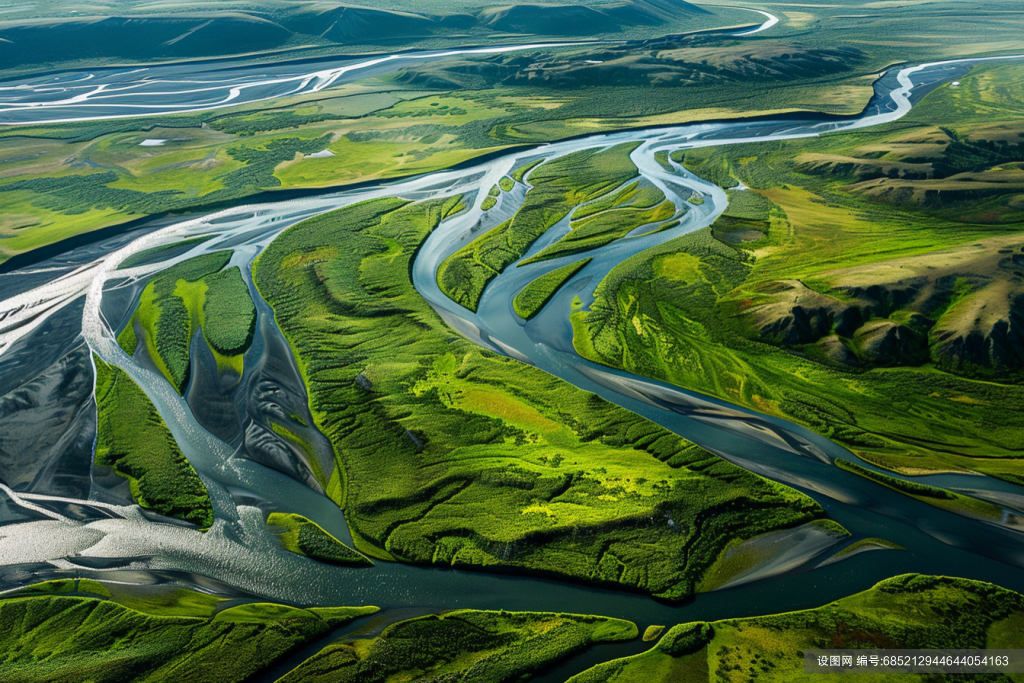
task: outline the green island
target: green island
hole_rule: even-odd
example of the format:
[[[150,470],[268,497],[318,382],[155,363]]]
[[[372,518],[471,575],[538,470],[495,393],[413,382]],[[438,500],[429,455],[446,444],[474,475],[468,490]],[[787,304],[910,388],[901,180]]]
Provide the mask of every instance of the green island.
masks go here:
[[[396,680],[457,680],[496,683],[524,680],[552,665],[595,644],[635,639],[639,632],[632,622],[612,618],[536,612],[498,612],[457,610],[405,621],[389,626],[376,638],[329,645],[281,679],[281,683],[383,683]]]
[[[231,258],[232,251],[218,251],[185,260],[157,274],[146,286],[141,295],[137,309],[117,339],[126,354],[135,355],[141,339],[143,348],[160,371],[180,393],[184,393],[191,371],[190,344],[195,333],[200,327],[219,368],[230,368],[240,377],[243,365],[242,355],[251,344],[256,322],[256,309],[238,267],[225,267]]]
[[[803,649],[919,649],[942,648],[955,649],[1020,648],[1024,643],[1024,595],[986,583],[970,580],[907,574],[882,581],[870,589],[819,608],[771,616],[683,624],[671,627],[653,648],[646,653],[604,663],[571,678],[569,683],[677,683],[763,681],[820,681],[821,673],[804,673]],[[950,680],[956,677],[898,673],[849,674],[855,679],[879,682],[913,680]],[[1015,675],[987,674],[986,680],[1016,680]]]
[[[281,528],[276,536],[286,550],[307,556],[318,561],[347,566],[360,567],[374,566],[372,561],[347,546],[314,522],[298,514],[272,512],[267,519],[268,526]]]
[[[459,206],[459,198],[412,204],[394,198],[365,202],[304,221],[286,230],[261,254],[254,267],[254,281],[293,350],[304,378],[315,423],[333,444],[338,464],[323,488],[344,511],[358,550],[371,557],[462,568],[501,569],[638,590],[671,600],[688,597],[729,542],[807,523],[824,515],[820,507],[804,495],[744,471],[641,418],[519,362],[480,349],[449,329],[415,290],[409,278],[409,260],[432,229]]]
[[[528,320],[538,313],[563,285],[591,261],[590,257],[558,268],[538,277],[526,285],[513,299],[513,306],[517,314],[521,317]]]
[[[111,468],[118,475],[128,480],[133,498],[140,506],[166,516],[178,518],[206,529],[213,524],[214,514],[206,487],[181,451],[159,413],[144,392],[124,370],[107,364],[94,355],[98,420],[95,459],[97,465]]]
[[[1021,65],[976,66],[957,88],[941,87],[924,98],[903,121],[873,129],[828,135],[819,139],[686,150],[681,162],[704,178],[725,171],[753,189],[730,192],[730,209],[710,227],[665,243],[617,265],[597,288],[593,305],[572,314],[575,347],[584,358],[670,382],[805,425],[842,444],[872,464],[905,474],[972,470],[1022,484],[1019,435],[1023,428],[1020,342],[1020,262],[1024,257],[1024,209],[1018,201],[1019,118]]]

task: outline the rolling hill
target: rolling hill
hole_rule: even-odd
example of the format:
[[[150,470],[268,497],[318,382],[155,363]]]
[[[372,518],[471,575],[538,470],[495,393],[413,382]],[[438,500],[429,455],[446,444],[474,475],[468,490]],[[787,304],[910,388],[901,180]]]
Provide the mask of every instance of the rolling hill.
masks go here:
[[[171,13],[150,13],[145,6],[118,5],[115,16],[96,14],[97,8],[83,5],[81,11],[66,7],[45,8],[34,16],[0,22],[0,63],[8,72],[80,62],[99,63],[142,62],[231,56],[286,49],[345,47],[382,48],[399,44],[406,48],[417,44],[442,45],[447,41],[474,42],[502,41],[525,36],[548,38],[607,35],[647,36],[634,32],[654,29],[664,31],[676,30],[695,17],[712,18],[709,12],[688,3],[663,0],[619,0],[603,3],[545,3],[490,5],[469,0],[441,5],[395,0],[384,8],[332,2],[310,3],[283,2],[245,11],[210,11],[200,4],[175,5]]]

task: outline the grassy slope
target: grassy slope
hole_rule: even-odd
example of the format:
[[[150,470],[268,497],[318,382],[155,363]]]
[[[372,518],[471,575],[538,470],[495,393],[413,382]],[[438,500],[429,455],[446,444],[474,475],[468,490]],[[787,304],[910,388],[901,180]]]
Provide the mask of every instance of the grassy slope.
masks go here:
[[[249,603],[212,613],[212,605],[203,594],[181,591],[159,606],[144,597],[140,612],[132,608],[133,598],[109,599],[110,591],[96,582],[72,581],[60,586],[44,586],[38,590],[0,599],[0,679],[22,683],[119,683],[126,680],[155,682],[186,679],[198,683],[240,683],[309,642],[355,618],[377,611],[376,607],[303,609],[268,603]]]
[[[146,395],[123,370],[108,365],[95,356],[98,415],[96,463],[111,468],[119,475],[129,480],[133,497],[139,505],[160,514],[185,520],[204,528],[211,526],[214,520],[212,507],[205,487],[195,471],[181,452],[162,419]]]
[[[277,535],[284,548],[292,552],[305,555],[319,561],[341,565],[363,567],[372,566],[372,562],[344,544],[315,523],[300,515],[275,512],[268,516],[267,522],[269,526],[283,528]]]
[[[966,648],[1019,648],[1024,646],[1024,632],[1020,628],[1024,615],[1024,599],[1020,594],[982,582],[905,574],[882,582],[869,590],[816,609],[771,616],[685,624],[671,628],[656,646],[644,654],[601,664],[571,679],[570,683],[677,683],[761,681],[820,681],[820,674],[804,674],[801,650],[816,648]],[[903,674],[874,674],[854,679],[878,682],[913,680],[934,680],[934,676]],[[987,680],[1012,680],[1003,676],[988,676]]]
[[[650,423],[519,362],[481,350],[447,328],[409,282],[410,259],[420,243],[458,200],[411,205],[391,199],[360,204],[295,225],[271,243],[255,264],[255,281],[292,347],[304,377],[317,426],[333,443],[339,466],[326,491],[344,510],[358,549],[372,557],[473,568],[506,569],[637,589],[669,598],[685,598],[728,541],[799,524],[823,514],[810,499],[736,468]]]
[[[517,314],[524,319],[530,319],[541,310],[544,306],[567,281],[590,262],[590,257],[558,268],[538,277],[526,285],[515,297],[513,301],[513,306]]]
[[[219,365],[235,367],[240,373],[241,357],[251,343],[256,321],[256,310],[238,267],[224,268],[231,256],[231,251],[220,251],[188,259],[156,275],[142,292],[137,310],[119,337],[119,342],[127,353],[133,353],[138,329],[146,349],[156,366],[179,392],[183,392],[190,376],[190,343],[195,332],[200,328]]]
[[[937,307],[920,314],[899,308],[891,313],[874,303],[874,320],[848,339],[829,336],[816,343],[782,347],[775,340],[795,328],[802,306],[812,327],[815,314],[835,325],[830,313],[868,296],[873,283],[897,290],[891,283],[903,273],[942,275],[931,290],[959,296],[957,268],[967,278],[966,291],[1001,277],[1002,242],[983,251],[969,245],[1018,239],[1022,217],[1012,194],[969,196],[937,206],[870,198],[860,192],[850,164],[823,174],[808,172],[807,155],[843,157],[862,155],[857,164],[896,163],[902,158],[932,156],[944,164],[963,163],[963,154],[935,124],[956,124],[965,136],[973,129],[982,141],[995,138],[1020,109],[1019,67],[1006,67],[1001,77],[986,69],[991,88],[940,89],[925,99],[907,121],[883,130],[833,136],[810,142],[755,145],[687,153],[684,163],[700,172],[725,167],[774,203],[766,221],[762,209],[752,206],[706,230],[670,242],[621,264],[599,286],[591,310],[574,314],[575,347],[588,358],[719,396],[752,408],[796,420],[845,445],[876,464],[910,474],[941,470],[971,469],[1022,482],[1019,445],[1024,419],[1016,408],[1024,399],[1023,388],[941,371],[928,361],[928,347],[914,355],[871,355],[870,336],[862,334],[878,323],[900,327],[903,338],[956,308]],[[768,233],[754,242],[731,245],[715,238],[758,229]],[[966,257],[988,258],[975,266]],[[815,312],[820,300],[826,313]]]
[[[501,683],[524,680],[554,664],[597,643],[629,640],[638,637],[637,627],[631,622],[603,617],[527,612],[519,613],[461,610],[400,622],[388,627],[377,638],[331,645],[305,662],[282,679],[282,683],[381,683],[398,680],[462,680],[483,683]]]
[[[627,143],[605,150],[583,150],[546,162],[530,172],[528,179],[531,186],[522,205],[513,218],[479,237],[450,256],[438,268],[437,277],[440,288],[453,301],[475,311],[485,287],[495,276],[524,255],[532,243],[567,215],[578,204],[599,197],[636,175],[637,169],[628,156],[639,143]]]

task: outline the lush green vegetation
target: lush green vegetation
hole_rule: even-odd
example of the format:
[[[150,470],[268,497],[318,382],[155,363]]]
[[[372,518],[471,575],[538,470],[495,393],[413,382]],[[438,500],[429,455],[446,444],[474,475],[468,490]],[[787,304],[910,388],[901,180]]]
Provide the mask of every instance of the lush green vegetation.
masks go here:
[[[586,358],[671,382],[802,423],[848,447],[876,465],[904,473],[975,470],[1014,481],[1024,481],[1017,443],[1024,424],[1020,353],[1020,265],[1024,255],[1024,216],[1016,195],[1014,158],[1024,160],[1019,143],[1020,65],[977,68],[958,88],[940,88],[924,99],[904,121],[882,129],[826,136],[820,140],[743,145],[718,149],[687,150],[684,162],[703,175],[717,168],[755,189],[730,192],[731,208],[710,228],[669,242],[618,265],[597,288],[594,305],[573,315],[576,347]],[[937,203],[926,197],[948,195]]]
[[[251,343],[255,328],[256,316],[255,306],[238,267],[233,267],[205,277],[206,288],[200,319],[204,335],[213,350],[226,357],[238,355],[244,352]]]
[[[143,612],[110,598],[106,587],[96,582],[69,580],[61,586],[35,591],[23,591],[0,600],[0,679],[22,683],[120,683],[127,681],[187,680],[202,683],[239,683],[274,664],[305,644],[358,617],[378,611],[376,607],[303,609],[268,603],[248,603],[213,612],[208,608],[201,614],[183,614],[173,605],[157,608],[144,592],[140,602],[149,603]],[[174,597],[177,604],[204,603],[211,596],[181,590]],[[195,602],[182,594],[196,597]]]
[[[292,552],[305,555],[319,561],[335,564],[360,567],[373,566],[372,562],[362,555],[347,546],[314,522],[300,515],[275,512],[268,516],[267,522],[269,526],[282,528],[276,534],[284,548]]]
[[[530,171],[529,180],[531,186],[522,205],[513,218],[481,236],[446,259],[438,269],[437,276],[439,287],[453,301],[475,311],[486,285],[499,273],[523,256],[533,242],[566,216],[578,204],[601,196],[636,175],[637,169],[628,156],[638,143],[627,143],[605,150],[584,150],[551,160]]]
[[[182,519],[205,529],[212,525],[214,517],[207,490],[197,474],[183,454],[155,408],[141,388],[121,369],[104,363],[100,358],[94,356],[96,371],[96,398],[98,409],[97,440],[95,454],[95,464],[108,467],[129,481],[133,498],[141,506],[166,516]]]
[[[398,680],[474,681],[481,683],[510,683],[524,680],[554,664],[597,643],[629,640],[638,637],[637,627],[631,622],[603,617],[527,612],[495,612],[460,610],[400,622],[388,627],[376,638],[330,645],[284,677],[281,683],[381,683]]]
[[[540,276],[525,286],[515,297],[513,301],[513,306],[517,314],[521,317],[528,320],[538,313],[563,285],[591,261],[590,257],[565,265]]]
[[[358,550],[372,557],[467,568],[503,569],[634,589],[673,599],[686,597],[729,542],[804,523],[824,514],[809,498],[739,469],[647,421],[517,361],[484,351],[447,328],[409,282],[410,258],[429,232],[460,203],[455,199],[415,204],[392,198],[362,203],[294,225],[272,242],[255,263],[254,279],[292,348],[304,378],[316,426],[331,440],[339,464],[324,490],[343,508]]]
[[[241,356],[250,346],[255,329],[256,309],[238,267],[224,268],[231,258],[231,251],[219,251],[183,261],[157,274],[147,285],[140,296],[138,308],[117,340],[127,353],[133,354],[140,337],[150,357],[163,374],[180,393],[184,392],[191,371],[190,342],[200,327],[220,366],[232,367],[241,374]]]
[[[641,683],[783,681],[815,681],[821,674],[803,673],[803,649],[924,649],[937,648],[952,649],[1019,648],[1024,646],[1024,598],[1020,594],[982,582],[943,577],[904,575],[883,581],[867,591],[840,600],[820,608],[772,616],[691,623],[675,626],[649,652],[599,665],[571,679],[570,683]],[[870,674],[870,681],[932,680],[933,676],[900,674]],[[984,680],[1010,680],[1014,678],[988,674]]]

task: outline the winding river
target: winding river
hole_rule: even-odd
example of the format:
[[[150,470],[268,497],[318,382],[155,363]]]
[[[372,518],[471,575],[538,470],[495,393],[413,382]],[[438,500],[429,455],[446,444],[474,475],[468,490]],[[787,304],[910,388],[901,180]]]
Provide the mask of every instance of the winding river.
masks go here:
[[[128,372],[146,391],[211,493],[218,522],[205,534],[147,515],[104,487],[90,472],[75,482],[83,494],[18,492],[16,486],[0,488],[0,589],[70,572],[126,582],[174,581],[212,590],[235,590],[293,603],[326,605],[377,604],[396,615],[451,608],[536,609],[604,614],[633,620],[641,626],[779,612],[819,605],[866,588],[887,576],[913,571],[971,577],[1024,591],[1024,535],[1003,525],[978,521],[933,508],[832,466],[835,457],[856,458],[839,446],[800,427],[693,392],[588,362],[574,351],[568,313],[574,295],[588,304],[596,284],[624,258],[711,223],[727,206],[724,191],[675,165],[670,173],[653,159],[657,151],[803,137],[891,122],[904,115],[922,95],[984,59],[914,65],[879,79],[871,106],[860,116],[699,124],[596,135],[520,151],[465,168],[373,187],[274,203],[240,206],[196,219],[142,229],[1,277],[0,283],[17,293],[0,303],[0,394],[33,382],[71,358],[89,364],[87,349]],[[828,553],[805,558],[757,581],[701,595],[684,605],[667,605],[640,595],[530,578],[379,563],[373,569],[357,570],[329,566],[283,551],[265,528],[261,508],[281,501],[346,540],[349,536],[342,512],[293,474],[241,457],[240,436],[217,437],[233,428],[208,417],[203,397],[191,391],[180,397],[153,368],[124,354],[114,339],[146,277],[186,258],[231,246],[258,303],[259,323],[235,396],[257,405],[244,408],[253,417],[268,381],[304,407],[305,392],[270,310],[251,284],[251,261],[280,231],[308,217],[360,201],[386,196],[422,199],[458,195],[475,198],[472,208],[435,229],[419,251],[413,267],[413,284],[449,325],[479,345],[526,362],[654,421],[745,468],[804,491],[857,538],[882,537],[903,545],[908,552],[872,552],[814,569]],[[457,306],[438,291],[435,269],[449,254],[511,215],[523,198],[518,188],[487,213],[480,208],[488,189],[513,169],[529,161],[625,142],[640,142],[631,156],[642,176],[681,207],[693,191],[706,200],[690,208],[677,227],[653,234],[627,237],[586,254],[593,258],[529,323],[517,318],[510,304],[515,294],[536,276],[582,257],[578,255],[507,269],[487,287],[476,314]],[[119,263],[143,250],[201,234],[213,238],[159,263],[118,270]],[[562,680],[590,663],[646,648],[640,642],[600,647],[565,664],[539,680]],[[1024,489],[982,476],[943,475],[929,478],[938,484],[1022,497]],[[65,406],[86,415],[95,410],[91,393],[84,391]],[[531,248],[527,258],[562,235],[569,227],[560,223]],[[87,436],[91,425],[86,418],[75,428]],[[1004,523],[1018,514],[1008,508]]]

